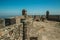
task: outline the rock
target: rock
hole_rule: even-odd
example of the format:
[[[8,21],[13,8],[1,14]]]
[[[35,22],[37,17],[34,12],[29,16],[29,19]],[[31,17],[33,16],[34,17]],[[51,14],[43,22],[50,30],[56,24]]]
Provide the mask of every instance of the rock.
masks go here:
[[[4,32],[0,31],[0,37],[4,34],[2,33]]]

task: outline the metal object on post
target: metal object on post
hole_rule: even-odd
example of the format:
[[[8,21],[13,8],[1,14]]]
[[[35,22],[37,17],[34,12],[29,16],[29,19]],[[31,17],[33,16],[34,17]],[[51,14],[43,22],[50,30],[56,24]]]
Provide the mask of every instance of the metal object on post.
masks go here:
[[[23,23],[23,40],[27,39],[27,27],[25,21],[25,19],[21,19],[21,23]]]
[[[25,19],[21,19],[21,23],[24,23],[25,21]]]

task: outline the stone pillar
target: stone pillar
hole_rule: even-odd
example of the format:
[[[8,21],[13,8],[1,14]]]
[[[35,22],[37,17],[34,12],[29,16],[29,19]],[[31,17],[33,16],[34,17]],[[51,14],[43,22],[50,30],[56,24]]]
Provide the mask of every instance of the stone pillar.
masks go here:
[[[49,17],[49,11],[46,11],[46,19],[50,18]]]
[[[25,19],[21,19],[21,23],[23,23],[23,40],[27,40],[27,27],[25,21]]]

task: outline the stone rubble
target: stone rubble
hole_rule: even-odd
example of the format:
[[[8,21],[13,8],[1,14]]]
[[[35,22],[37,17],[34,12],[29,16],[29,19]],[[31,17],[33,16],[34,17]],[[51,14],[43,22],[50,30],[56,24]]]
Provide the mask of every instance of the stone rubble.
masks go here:
[[[27,39],[25,40],[30,40],[30,37],[38,37],[38,40],[60,40],[60,27],[59,29],[60,25],[58,25],[60,22],[56,22],[50,21],[45,20],[44,22],[40,21],[39,22],[35,21],[33,21],[33,18],[28,18],[26,19],[27,33]],[[0,40],[22,40],[23,34],[23,25],[24,24],[20,23],[20,19],[22,18],[19,17],[15,17],[19,19],[15,19],[19,21],[15,21],[19,23],[13,24],[15,25],[5,26],[5,27],[0,29]],[[23,18],[25,17],[21,17]],[[59,26],[59,27],[58,28],[58,26]]]

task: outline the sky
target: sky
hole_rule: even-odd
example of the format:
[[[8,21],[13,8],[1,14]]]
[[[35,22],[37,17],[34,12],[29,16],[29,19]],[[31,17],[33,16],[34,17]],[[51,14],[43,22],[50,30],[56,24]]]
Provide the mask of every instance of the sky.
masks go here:
[[[20,16],[22,13],[23,8],[24,9],[27,10],[27,14],[30,15],[45,15],[47,10],[51,13],[49,14],[53,14],[56,15],[56,14],[60,15],[60,0],[0,0],[0,17],[4,16],[2,17],[9,16],[16,16],[16,15]]]

